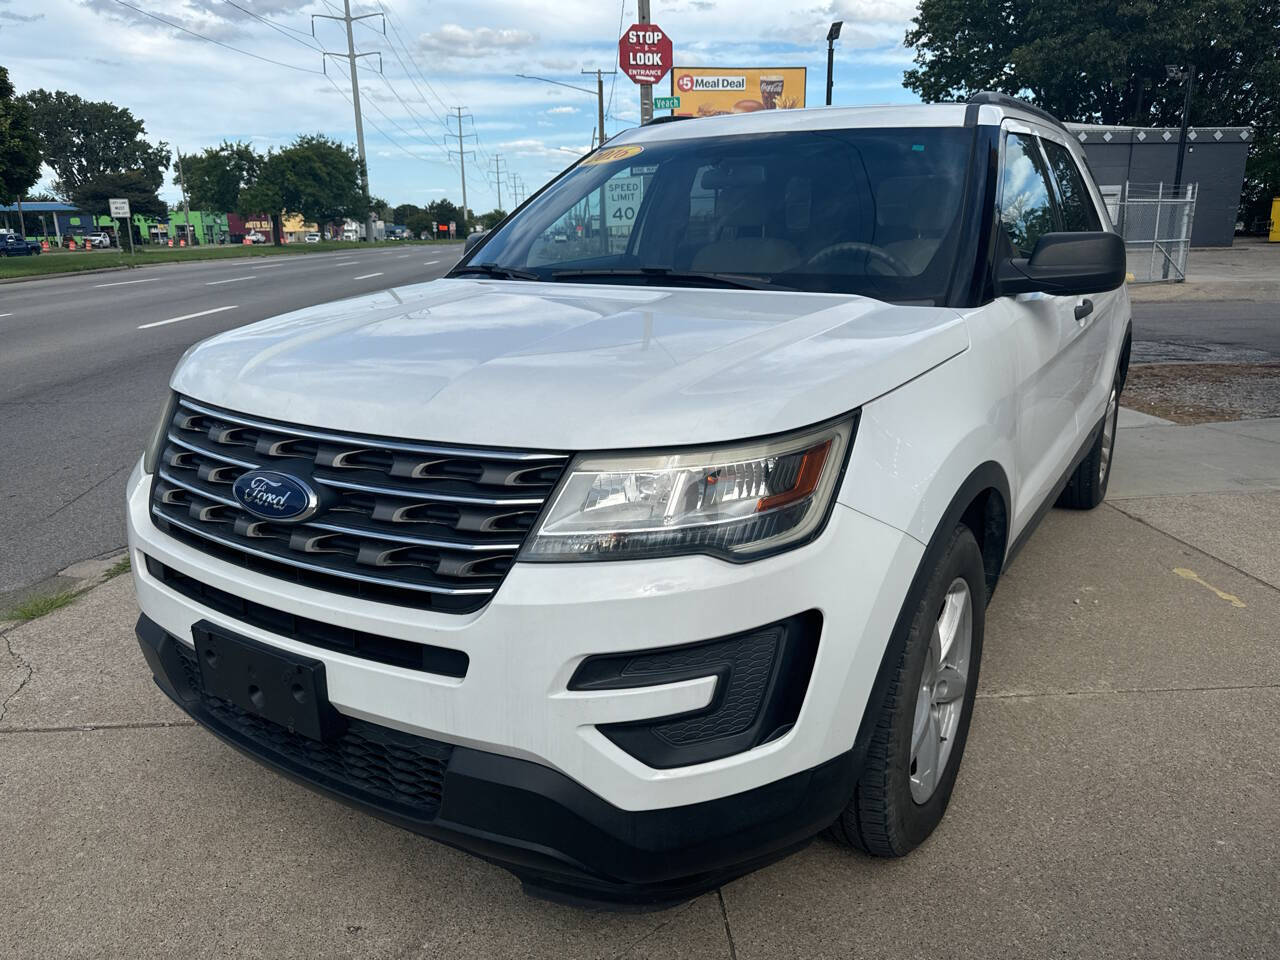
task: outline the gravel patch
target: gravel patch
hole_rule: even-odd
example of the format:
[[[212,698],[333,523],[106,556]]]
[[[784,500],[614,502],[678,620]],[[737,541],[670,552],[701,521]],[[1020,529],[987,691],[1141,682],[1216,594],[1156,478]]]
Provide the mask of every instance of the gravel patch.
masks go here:
[[[1280,416],[1280,363],[1227,364],[1219,363],[1160,363],[1133,365],[1130,369],[1124,396],[1125,406],[1182,424],[1265,418]]]

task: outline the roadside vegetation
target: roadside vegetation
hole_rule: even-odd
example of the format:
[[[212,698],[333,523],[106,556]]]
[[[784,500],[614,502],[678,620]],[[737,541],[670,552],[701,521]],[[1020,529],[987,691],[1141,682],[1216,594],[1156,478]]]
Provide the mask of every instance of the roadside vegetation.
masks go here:
[[[314,244],[212,246],[188,248],[160,248],[153,251],[139,248],[136,254],[116,250],[100,251],[50,251],[38,256],[0,258],[0,280],[18,277],[39,276],[116,268],[136,268],[160,264],[222,259],[234,259],[284,255],[303,255],[328,252],[358,252],[397,246],[446,244],[451,241],[405,241],[370,243],[331,241]]]
[[[56,594],[32,597],[25,600],[8,610],[0,613],[0,621],[28,621],[44,616],[71,603],[83,591],[79,590],[68,590]]]

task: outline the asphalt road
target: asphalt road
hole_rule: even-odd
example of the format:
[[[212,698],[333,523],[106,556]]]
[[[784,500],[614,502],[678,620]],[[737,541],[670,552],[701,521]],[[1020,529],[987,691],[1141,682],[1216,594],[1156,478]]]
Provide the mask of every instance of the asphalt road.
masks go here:
[[[47,579],[70,564],[121,548],[125,541],[122,516],[122,487],[157,417],[170,373],[188,346],[213,334],[295,309],[440,277],[461,253],[461,245],[388,247],[352,252],[201,262],[0,285],[0,598]]]
[[[1244,301],[1197,302],[1186,301],[1163,303],[1133,303],[1134,345],[1133,362],[1179,362],[1262,363],[1280,361],[1280,303]]]

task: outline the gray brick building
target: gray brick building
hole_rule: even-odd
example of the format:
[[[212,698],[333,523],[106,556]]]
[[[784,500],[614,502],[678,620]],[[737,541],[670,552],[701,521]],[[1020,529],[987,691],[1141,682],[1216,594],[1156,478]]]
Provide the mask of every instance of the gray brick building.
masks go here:
[[[1196,126],[1189,129],[1182,183],[1196,183],[1198,192],[1191,235],[1192,246],[1230,246],[1233,238],[1248,151],[1253,138],[1251,127]],[[1067,124],[1068,129],[1080,140],[1096,181],[1105,193],[1128,182],[1135,184],[1174,184],[1180,129]]]

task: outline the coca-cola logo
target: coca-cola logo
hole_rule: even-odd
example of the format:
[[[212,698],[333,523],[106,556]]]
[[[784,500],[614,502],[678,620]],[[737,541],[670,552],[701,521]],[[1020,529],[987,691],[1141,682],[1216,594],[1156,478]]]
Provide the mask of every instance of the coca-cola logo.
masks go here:
[[[306,482],[296,477],[274,471],[252,470],[238,477],[233,485],[232,492],[235,499],[246,511],[262,519],[295,522],[306,519],[315,513],[319,503],[317,494]]]

